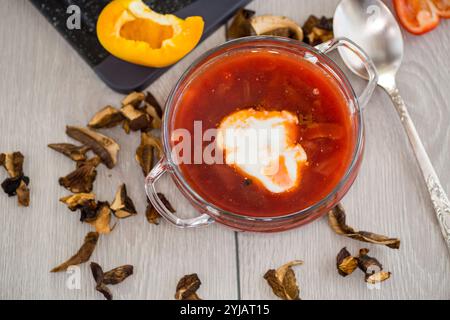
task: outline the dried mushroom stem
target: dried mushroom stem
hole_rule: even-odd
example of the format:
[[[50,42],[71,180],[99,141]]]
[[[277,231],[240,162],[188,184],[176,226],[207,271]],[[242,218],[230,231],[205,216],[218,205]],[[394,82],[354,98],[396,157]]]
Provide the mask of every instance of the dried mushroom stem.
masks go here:
[[[59,272],[67,270],[68,267],[74,265],[78,265],[85,262],[89,260],[95,248],[98,241],[99,235],[97,232],[89,232],[85,237],[82,245],[75,255],[74,255],[66,261],[51,270],[51,272]]]
[[[66,132],[68,136],[80,142],[89,147],[95,154],[99,156],[104,164],[110,169],[114,167],[117,162],[117,155],[120,148],[118,144],[112,139],[104,135],[87,128],[71,126],[66,126]]]
[[[106,128],[110,128],[115,126],[121,123],[125,119],[121,112],[117,109],[111,106],[106,106],[96,113],[88,123],[88,127],[95,129]]]
[[[328,221],[329,225],[337,234],[341,235],[357,240],[374,244],[384,245],[391,248],[395,249],[399,249],[400,245],[400,240],[397,238],[389,238],[385,236],[369,232],[363,231],[358,231],[351,227],[346,224],[346,216],[345,211],[342,205],[339,204],[329,211],[328,216]]]

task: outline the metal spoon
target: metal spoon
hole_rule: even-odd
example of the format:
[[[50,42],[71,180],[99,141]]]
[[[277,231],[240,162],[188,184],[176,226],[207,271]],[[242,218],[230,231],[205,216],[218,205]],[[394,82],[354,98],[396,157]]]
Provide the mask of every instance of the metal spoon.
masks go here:
[[[372,59],[379,73],[378,83],[390,96],[399,115],[412,147],[426,183],[446,244],[450,251],[450,206],[448,198],[440,183],[437,175],[429,158],[397,88],[395,78],[403,57],[403,39],[398,23],[384,3],[378,0],[342,0],[336,10],[334,17],[334,33],[336,37],[347,37],[363,48]],[[365,68],[354,54],[344,48],[338,48],[344,63],[356,74],[367,79]]]

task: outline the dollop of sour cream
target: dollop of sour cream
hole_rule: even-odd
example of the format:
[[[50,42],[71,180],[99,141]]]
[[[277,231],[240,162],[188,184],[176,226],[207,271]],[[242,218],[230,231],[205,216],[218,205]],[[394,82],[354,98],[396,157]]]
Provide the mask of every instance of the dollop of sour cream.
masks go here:
[[[298,186],[300,182],[302,169],[307,163],[307,156],[301,145],[297,143],[298,127],[298,118],[289,111],[274,111],[256,110],[251,108],[237,111],[223,118],[218,128],[217,143],[218,147],[224,152],[226,164],[233,167],[244,176],[257,181],[269,191],[273,193],[280,193],[288,191]]]

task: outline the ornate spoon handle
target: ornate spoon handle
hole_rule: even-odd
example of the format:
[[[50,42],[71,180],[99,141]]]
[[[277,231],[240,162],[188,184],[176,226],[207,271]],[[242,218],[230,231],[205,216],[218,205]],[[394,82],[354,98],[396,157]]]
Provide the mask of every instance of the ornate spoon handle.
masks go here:
[[[395,85],[391,87],[385,88],[390,96],[399,115],[412,147],[421,170],[427,185],[428,190],[430,194],[431,200],[445,240],[450,251],[450,203],[446,194],[440,183],[439,179],[428,156],[414,125],[404,102]]]

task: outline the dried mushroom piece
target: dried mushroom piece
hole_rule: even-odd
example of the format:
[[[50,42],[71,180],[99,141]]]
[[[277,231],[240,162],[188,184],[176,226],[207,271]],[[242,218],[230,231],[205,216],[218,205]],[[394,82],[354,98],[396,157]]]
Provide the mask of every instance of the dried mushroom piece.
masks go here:
[[[83,164],[75,170],[66,176],[59,179],[59,184],[74,193],[90,193],[93,188],[93,183],[97,175],[96,166],[89,164]]]
[[[82,145],[83,146],[78,146],[68,143],[59,143],[57,144],[49,144],[48,147],[66,156],[75,161],[82,161],[86,160],[86,154],[89,150],[90,148],[86,146]]]
[[[352,256],[345,247],[341,249],[336,258],[336,264],[338,271],[338,272],[341,276],[345,277],[351,274],[358,266],[358,259]]]
[[[227,30],[227,39],[229,40],[248,36],[252,35],[252,28],[250,23],[250,19],[255,15],[255,11],[249,10],[242,8],[236,14],[233,19],[233,20]]]
[[[20,176],[23,175],[23,169],[24,157],[21,152],[12,152],[14,153],[9,153],[3,154],[2,158],[2,164],[6,170],[10,178],[15,178]]]
[[[104,164],[110,169],[114,167],[117,162],[117,155],[120,148],[118,144],[112,139],[104,135],[87,128],[71,126],[66,126],[66,132],[68,136],[80,142],[89,147],[95,154],[99,156]]]
[[[160,119],[162,118],[163,112],[161,105],[159,103],[152,93],[151,94],[148,90],[146,93],[145,100],[144,100],[147,105],[151,105],[153,107],[157,114]]]
[[[313,46],[314,46],[332,39],[334,37],[333,30],[333,19],[324,17],[319,18],[313,15],[311,15],[307,20],[303,26],[303,30],[305,34],[304,42]]]
[[[96,113],[88,123],[88,127],[93,128],[91,129],[109,128],[113,127],[121,123],[124,119],[124,117],[120,111],[120,110],[108,105]]]
[[[26,182],[22,179],[20,183],[18,188],[16,190],[18,201],[19,206],[28,207],[30,202],[30,191],[28,187]]]
[[[10,178],[5,179],[2,183],[1,186],[4,192],[10,197],[17,195],[17,191],[23,182],[27,185],[29,184],[29,178],[25,176],[21,175],[21,176]]]
[[[160,129],[162,124],[162,120],[160,115],[158,114],[158,110],[152,105],[145,102],[145,109],[146,113],[150,116],[151,120],[151,128],[154,129]]]
[[[146,113],[138,109],[136,109],[133,105],[129,104],[127,105],[126,105],[121,108],[121,112],[128,121],[129,128],[131,131],[146,130],[150,129],[151,127],[151,120],[150,116]]]
[[[367,283],[374,284],[382,282],[390,278],[391,273],[389,272],[383,271],[383,266],[376,258],[368,256],[369,249],[364,248],[359,250],[359,254],[357,258],[358,262],[358,266],[365,274],[365,280]]]
[[[126,118],[123,122],[122,127],[125,133],[128,134],[131,132],[130,125],[130,121],[127,119]]]
[[[129,105],[138,106],[141,102],[145,100],[146,97],[144,93],[140,92],[132,92],[123,99],[121,103],[122,103],[122,106]]]
[[[302,41],[304,36],[302,28],[294,21],[286,17],[270,15],[254,16],[255,12],[250,10],[242,9],[241,8],[235,16],[227,31],[227,39],[232,39],[249,36],[260,35],[270,35],[290,38]]]
[[[149,145],[155,148],[157,157],[160,158],[163,156],[163,148],[162,144],[161,139],[154,136],[149,133],[147,133],[143,132],[141,135],[141,145]]]
[[[90,266],[93,277],[96,283],[96,290],[103,294],[107,300],[112,300],[113,296],[107,285],[114,285],[120,283],[133,274],[133,265],[125,265],[118,267],[104,273],[102,268],[99,264],[95,262],[91,262]]]
[[[286,17],[282,16],[263,15],[263,16],[252,17],[250,20],[250,25],[252,26],[253,30],[256,35],[269,35],[285,37],[297,40],[302,41],[304,36],[302,28],[294,21]]]
[[[127,192],[126,185],[122,184],[118,189],[115,196],[114,200],[110,207],[113,211],[115,216],[120,219],[127,218],[133,215],[137,214],[134,203],[128,195]]]
[[[59,272],[67,270],[68,267],[72,265],[78,265],[85,262],[89,260],[96,246],[99,237],[99,233],[95,232],[89,232],[85,237],[83,245],[80,248],[75,255],[74,255],[66,261],[51,270],[51,272]]]
[[[139,146],[136,150],[136,153],[135,158],[141,167],[144,175],[146,177],[150,172],[153,167],[153,159],[154,143],[149,142],[149,139],[151,139],[149,135],[145,133],[141,133],[141,141]]]
[[[202,300],[198,296],[196,292],[199,288],[201,286],[201,282],[197,274],[195,272],[194,274],[186,275],[180,279],[178,283],[176,288],[175,299],[180,300]]]
[[[337,234],[341,235],[357,240],[374,244],[385,245],[391,248],[395,249],[399,249],[400,245],[400,240],[397,238],[389,238],[385,236],[376,234],[370,232],[362,231],[358,231],[347,225],[346,224],[346,216],[345,211],[342,205],[338,203],[338,205],[328,212],[328,221],[330,226]]]
[[[82,208],[83,207],[88,206],[92,206],[93,203],[95,208],[96,208],[95,198],[95,194],[93,193],[78,193],[60,198],[60,201],[67,205],[67,206],[71,211],[75,211]]]
[[[3,153],[0,153],[0,166],[4,166],[5,161],[6,157],[7,156]]]
[[[160,221],[160,215],[149,201],[148,202],[145,214],[147,219],[148,223],[152,224],[159,225]]]
[[[299,260],[295,260],[285,264],[276,270],[272,269],[268,270],[264,276],[269,285],[272,289],[275,295],[284,300],[300,300],[299,294],[299,290],[296,279],[295,274],[292,268],[294,266],[303,264],[303,262]]]
[[[115,285],[120,283],[133,274],[133,266],[131,265],[125,265],[118,267],[104,273],[102,282],[106,285]]]
[[[102,234],[108,234],[114,229],[115,225],[111,226],[110,224],[111,220],[111,210],[108,203],[106,202],[99,202],[97,205],[97,209],[96,211],[95,218],[91,219],[87,219],[85,220],[86,222],[94,227],[97,233]]]

